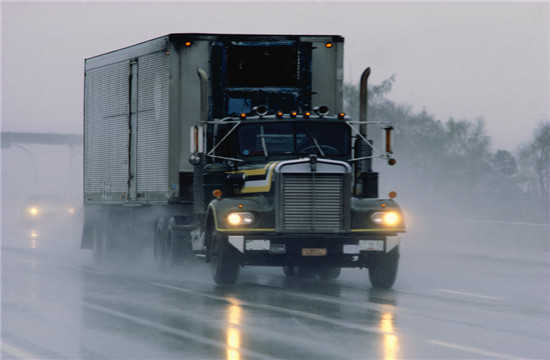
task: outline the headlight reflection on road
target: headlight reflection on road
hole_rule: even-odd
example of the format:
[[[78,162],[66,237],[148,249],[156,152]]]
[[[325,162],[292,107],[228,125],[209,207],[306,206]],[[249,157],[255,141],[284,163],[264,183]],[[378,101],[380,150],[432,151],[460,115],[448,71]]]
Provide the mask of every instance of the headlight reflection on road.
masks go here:
[[[383,342],[384,358],[386,360],[392,360],[396,359],[399,349],[398,338],[394,332],[394,324],[393,313],[389,312],[384,312],[381,317],[380,324],[380,329],[383,333],[384,344]]]
[[[38,232],[34,229],[30,231],[30,245],[32,249],[36,249],[37,248],[37,244]]]
[[[231,302],[227,309],[227,320],[228,324],[226,332],[227,354],[227,360],[240,360],[241,358],[240,354],[241,340],[241,332],[240,328],[242,316],[242,308],[240,305],[238,300],[230,297],[229,301]]]

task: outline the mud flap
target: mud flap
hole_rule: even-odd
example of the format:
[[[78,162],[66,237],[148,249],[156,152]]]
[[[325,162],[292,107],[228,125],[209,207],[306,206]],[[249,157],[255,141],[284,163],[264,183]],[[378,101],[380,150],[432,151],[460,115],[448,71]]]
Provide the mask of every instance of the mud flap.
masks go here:
[[[244,236],[228,236],[228,242],[240,252],[243,253],[244,251]]]
[[[401,237],[397,236],[389,236],[387,237],[386,238],[386,248],[385,252],[387,253],[394,249],[397,245],[399,245],[401,241]]]

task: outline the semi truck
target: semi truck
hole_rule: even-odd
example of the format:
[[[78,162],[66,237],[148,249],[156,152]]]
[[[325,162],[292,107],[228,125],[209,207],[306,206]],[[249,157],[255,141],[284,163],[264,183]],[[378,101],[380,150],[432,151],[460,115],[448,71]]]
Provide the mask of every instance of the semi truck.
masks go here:
[[[342,268],[366,268],[373,288],[392,288],[397,274],[401,236],[405,229],[403,213],[392,192],[387,198],[378,198],[378,173],[372,169],[373,159],[380,158],[394,164],[391,145],[391,124],[367,122],[367,80],[371,69],[366,69],[361,80],[360,118],[351,120],[343,111],[343,60],[344,38],[337,35],[247,35],[179,33],[164,36],[90,58],[85,60],[84,103],[84,223],[80,248],[93,249],[94,259],[99,264],[124,257],[134,260],[150,247],[159,268],[165,270],[200,256],[210,263],[214,283],[222,285],[236,284],[242,266],[278,266],[289,277],[336,279]],[[381,145],[371,140],[366,131],[374,126],[381,128]]]

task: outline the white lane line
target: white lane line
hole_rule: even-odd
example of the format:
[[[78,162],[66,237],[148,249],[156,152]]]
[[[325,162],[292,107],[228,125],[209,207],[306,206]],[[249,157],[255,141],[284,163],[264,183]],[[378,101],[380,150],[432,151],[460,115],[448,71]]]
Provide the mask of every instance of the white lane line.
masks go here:
[[[8,356],[6,357],[1,357],[4,358],[25,359],[36,359],[37,357],[17,348],[7,344],[3,341],[1,344],[1,353],[3,353]]]
[[[443,289],[437,289],[437,291],[447,293],[458,295],[473,297],[496,300],[500,299],[500,298],[492,296],[485,295],[472,293],[459,291]]]
[[[184,330],[171,327],[139,317],[88,302],[84,301],[84,306],[90,309],[108,314],[117,317],[145,326],[161,331],[175,335],[224,350],[229,351],[238,351],[239,355],[244,355],[248,358],[271,359],[272,357],[253,351],[242,348],[242,347],[237,350],[228,344],[218,341]]]
[[[445,342],[437,340],[426,340],[426,342],[430,344],[444,347],[458,350],[488,357],[494,359],[500,359],[517,360],[521,358],[506,354],[489,351],[461,345]]]
[[[389,333],[381,330],[378,328],[366,325],[350,323],[346,321],[342,321],[313,313],[298,310],[294,310],[276,306],[242,301],[236,301],[239,306],[259,309],[276,312],[309,319],[314,320],[349,329],[362,331],[368,333],[382,335],[395,334],[392,332]],[[166,288],[186,293],[197,296],[213,299],[224,302],[233,303],[234,300],[225,297],[207,294],[184,288],[153,282],[152,285]]]

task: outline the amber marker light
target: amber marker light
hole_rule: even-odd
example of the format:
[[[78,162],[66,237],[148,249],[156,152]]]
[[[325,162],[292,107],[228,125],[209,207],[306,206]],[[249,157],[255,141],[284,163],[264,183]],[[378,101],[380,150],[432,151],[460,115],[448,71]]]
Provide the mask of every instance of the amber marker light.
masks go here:
[[[223,194],[221,190],[220,189],[217,189],[213,190],[212,194],[215,198],[220,199]]]
[[[188,41],[183,44],[187,47],[190,47],[192,44],[192,42]]]
[[[329,42],[328,41],[325,45],[325,47],[329,49],[333,47],[333,43]]]
[[[389,194],[388,194],[391,199],[395,198],[396,196],[397,198],[397,193],[394,191],[390,191]]]
[[[246,113],[241,113],[239,117],[240,117],[241,120],[245,120],[246,118]]]

